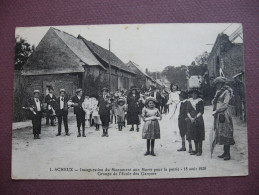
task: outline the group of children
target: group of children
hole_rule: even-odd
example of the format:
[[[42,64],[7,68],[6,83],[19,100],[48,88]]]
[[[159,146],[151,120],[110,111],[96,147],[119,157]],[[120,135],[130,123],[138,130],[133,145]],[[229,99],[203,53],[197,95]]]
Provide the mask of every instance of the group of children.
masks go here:
[[[180,133],[182,140],[182,147],[177,151],[186,151],[185,142],[185,138],[189,144],[189,152],[191,155],[202,156],[202,143],[205,138],[205,131],[203,118],[204,108],[203,100],[200,98],[201,92],[197,89],[190,89],[188,92],[182,91],[179,94],[180,102],[180,106],[178,118],[178,124]],[[159,111],[155,106],[157,100],[152,97],[148,97],[145,101],[146,106],[142,112],[142,116],[144,123],[142,135],[142,138],[147,140],[147,152],[143,155],[150,155],[155,156],[154,149],[155,139],[160,139],[160,129],[159,125],[158,120],[161,120],[161,115]],[[193,151],[192,144],[192,139],[195,145],[195,149]],[[151,145],[151,150],[149,149]]]

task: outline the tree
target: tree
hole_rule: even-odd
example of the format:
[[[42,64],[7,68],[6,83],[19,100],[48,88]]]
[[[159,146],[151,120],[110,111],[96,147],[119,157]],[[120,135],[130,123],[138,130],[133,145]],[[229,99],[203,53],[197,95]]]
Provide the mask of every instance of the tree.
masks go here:
[[[206,51],[204,52],[200,55],[195,58],[195,62],[199,65],[203,65],[207,64],[208,56],[209,58],[209,53]]]
[[[15,39],[15,58],[14,69],[17,70],[22,70],[23,65],[24,65],[28,58],[35,49],[35,46],[33,45],[31,46],[26,40],[21,37],[17,36]]]

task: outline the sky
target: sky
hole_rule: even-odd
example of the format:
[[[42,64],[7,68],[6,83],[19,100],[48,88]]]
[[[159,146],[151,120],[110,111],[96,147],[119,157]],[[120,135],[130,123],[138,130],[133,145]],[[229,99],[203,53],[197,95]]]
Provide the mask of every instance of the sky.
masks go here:
[[[79,34],[85,38],[107,49],[109,48],[109,38],[111,51],[125,63],[131,60],[139,65],[144,69],[148,68],[151,71],[162,71],[167,66],[173,66],[190,65],[192,61],[194,61],[196,57],[206,51],[210,52],[219,33],[223,32],[229,35],[235,31],[242,24],[220,23],[216,23],[208,24],[204,23],[198,24],[186,24],[168,23],[166,24],[130,24],[108,25],[62,26],[53,26],[53,27],[77,37]],[[36,46],[47,32],[50,26],[44,26],[42,27],[17,27],[15,36],[19,36],[27,40],[27,42]],[[242,42],[242,39],[238,38],[235,42]]]

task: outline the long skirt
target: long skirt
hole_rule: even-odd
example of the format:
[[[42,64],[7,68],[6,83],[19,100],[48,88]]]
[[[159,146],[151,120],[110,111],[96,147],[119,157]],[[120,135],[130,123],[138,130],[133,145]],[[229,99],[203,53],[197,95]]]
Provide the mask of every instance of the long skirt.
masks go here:
[[[127,124],[130,125],[135,125],[133,124],[139,125],[140,123],[138,114],[140,113],[137,111],[135,112],[128,112],[127,115]]]
[[[217,144],[222,145],[234,145],[235,143],[234,139],[233,138],[233,123],[232,118],[228,110],[224,111],[226,112],[221,113],[221,117],[224,119],[220,121],[219,118],[219,114],[217,115],[216,120],[216,128],[217,140]]]
[[[100,114],[100,116],[101,122],[103,127],[109,127],[110,117],[110,115],[108,114]]]
[[[160,139],[160,128],[158,120],[149,120],[144,123],[142,134],[142,139]]]

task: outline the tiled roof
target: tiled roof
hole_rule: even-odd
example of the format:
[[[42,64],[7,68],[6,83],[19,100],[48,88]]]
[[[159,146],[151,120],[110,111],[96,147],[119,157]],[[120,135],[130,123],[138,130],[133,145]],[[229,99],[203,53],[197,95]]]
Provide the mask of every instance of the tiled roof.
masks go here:
[[[139,65],[132,61],[129,61],[127,64],[127,65],[130,69],[131,66],[133,66],[138,69],[139,72],[141,72],[141,74],[145,75],[145,76],[154,82],[156,81],[150,77]],[[137,73],[136,71],[135,73]]]
[[[106,63],[109,64],[109,60],[110,61],[110,65],[122,70],[135,74],[135,73],[128,68],[127,65],[122,62],[113,52],[109,52],[109,50],[105,49],[102,47],[93,42],[87,40],[83,37],[80,35],[79,34],[78,39],[85,41],[84,42],[92,52],[100,58]]]
[[[54,28],[53,29],[56,33],[64,42],[82,61],[88,65],[98,65],[103,67],[102,65],[95,57],[81,39],[79,39],[67,33]]]

